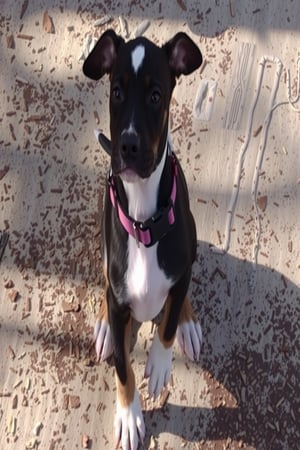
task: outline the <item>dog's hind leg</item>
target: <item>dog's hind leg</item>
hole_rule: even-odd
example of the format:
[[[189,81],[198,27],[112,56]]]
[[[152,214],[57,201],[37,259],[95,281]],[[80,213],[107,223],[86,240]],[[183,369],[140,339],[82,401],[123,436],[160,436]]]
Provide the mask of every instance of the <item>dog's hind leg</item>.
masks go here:
[[[202,332],[201,327],[193,311],[190,301],[186,295],[180,314],[179,321],[177,332],[177,339],[183,351],[192,361],[196,361],[199,359],[202,342]]]
[[[94,338],[95,348],[97,356],[97,360],[103,361],[109,357],[113,352],[112,339],[111,334],[111,330],[108,318],[107,297],[106,299],[107,291],[107,287],[105,290],[105,297],[100,306],[99,312],[97,318],[94,328]]]

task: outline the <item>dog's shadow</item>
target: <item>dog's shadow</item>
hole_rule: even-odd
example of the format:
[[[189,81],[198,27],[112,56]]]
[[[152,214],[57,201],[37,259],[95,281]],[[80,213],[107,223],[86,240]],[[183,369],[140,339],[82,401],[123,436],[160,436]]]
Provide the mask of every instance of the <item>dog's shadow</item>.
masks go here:
[[[299,305],[300,295],[299,288],[281,274],[263,266],[257,265],[255,273],[251,263],[240,260],[229,255],[218,255],[211,253],[208,243],[198,242],[198,258],[194,265],[190,294],[194,306],[201,323],[204,337],[204,342],[199,365],[191,364],[191,370],[185,372],[185,379],[181,380],[188,390],[193,390],[198,394],[193,397],[201,399],[200,385],[196,379],[200,369],[207,384],[204,404],[210,403],[207,408],[194,404],[186,406],[172,400],[172,395],[162,408],[145,411],[146,439],[143,448],[152,448],[159,439],[161,448],[162,434],[167,433],[180,437],[183,448],[190,445],[195,448],[196,443],[200,445],[206,441],[223,441],[220,448],[224,445],[228,448],[240,448],[239,446],[252,446],[256,449],[294,449],[300,437],[299,424],[299,405],[300,391],[298,382],[299,370],[299,358],[296,351],[299,344]],[[173,374],[176,370],[176,357],[173,367]]]

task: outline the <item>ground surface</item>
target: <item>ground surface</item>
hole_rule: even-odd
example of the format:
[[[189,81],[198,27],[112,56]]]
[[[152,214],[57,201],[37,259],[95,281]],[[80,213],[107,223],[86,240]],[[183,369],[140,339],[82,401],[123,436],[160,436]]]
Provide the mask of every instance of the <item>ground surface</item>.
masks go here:
[[[198,235],[198,257],[194,266],[190,294],[203,328],[204,342],[200,364],[191,364],[175,345],[172,382],[165,397],[153,405],[147,398],[147,384],[143,382],[143,370],[153,331],[151,323],[138,328],[132,360],[143,401],[147,431],[145,448],[172,449],[232,449],[243,448],[265,450],[299,448],[300,432],[299,346],[300,282],[299,238],[300,208],[300,116],[295,110],[300,104],[280,104],[271,115],[270,110],[275,103],[288,101],[289,71],[292,98],[298,99],[297,62],[300,45],[300,3],[296,1],[182,1],[114,2],[29,0],[22,2],[0,1],[0,72],[0,226],[2,245],[7,232],[10,236],[0,264],[0,448],[11,449],[39,448],[45,450],[82,448],[82,435],[88,435],[90,449],[114,448],[113,419],[115,407],[114,368],[110,363],[96,364],[91,340],[95,314],[103,297],[100,252],[102,198],[108,159],[95,140],[92,129],[100,127],[108,134],[108,78],[94,84],[83,77],[79,58],[85,49],[88,35],[96,38],[109,26],[121,32],[119,16],[125,17],[130,37],[140,25],[146,36],[162,44],[179,30],[189,33],[202,50],[204,61],[202,68],[189,77],[182,78],[175,89],[171,110],[171,128],[174,146],[186,173]],[[193,109],[196,93],[209,80],[208,89],[199,105],[201,118],[195,119]],[[94,22],[108,14],[112,21],[95,27]],[[212,251],[225,248],[224,254]]]

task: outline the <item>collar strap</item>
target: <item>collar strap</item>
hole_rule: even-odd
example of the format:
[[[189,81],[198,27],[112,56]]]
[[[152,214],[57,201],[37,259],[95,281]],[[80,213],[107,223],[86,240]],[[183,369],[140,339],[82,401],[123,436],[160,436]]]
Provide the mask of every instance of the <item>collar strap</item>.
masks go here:
[[[178,172],[176,158],[173,152],[167,157],[170,157],[172,161],[173,173],[173,180],[171,194],[166,206],[160,208],[154,215],[143,222],[137,221],[128,215],[122,208],[116,188],[114,179],[111,170],[108,176],[108,183],[111,203],[116,210],[120,221],[123,227],[127,232],[130,235],[135,238],[138,246],[140,242],[146,247],[152,246],[163,238],[170,230],[175,221],[175,214],[174,207],[176,198],[177,188],[176,180]]]

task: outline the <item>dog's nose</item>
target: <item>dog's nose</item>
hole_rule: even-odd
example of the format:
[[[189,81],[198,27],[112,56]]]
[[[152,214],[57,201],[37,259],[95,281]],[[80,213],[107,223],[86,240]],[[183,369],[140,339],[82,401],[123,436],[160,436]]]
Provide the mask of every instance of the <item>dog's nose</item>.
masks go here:
[[[139,139],[137,135],[138,134],[126,132],[122,134],[121,139],[120,148],[123,158],[135,158],[137,155],[139,147]]]

